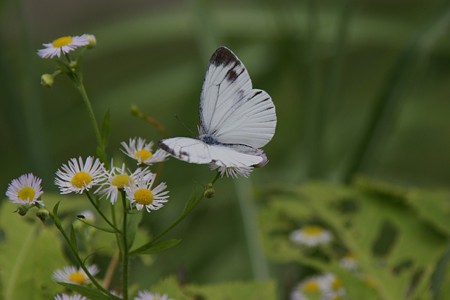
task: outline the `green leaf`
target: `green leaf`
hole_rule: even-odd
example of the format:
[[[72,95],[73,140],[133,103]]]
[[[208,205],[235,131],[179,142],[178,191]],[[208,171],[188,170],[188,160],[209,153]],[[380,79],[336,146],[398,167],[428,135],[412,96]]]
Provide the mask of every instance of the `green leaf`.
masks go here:
[[[197,296],[197,298],[203,299],[226,300],[239,300],[243,299],[250,300],[276,300],[277,298],[275,283],[271,281],[264,282],[238,282],[214,284],[204,286],[190,285],[185,288],[189,293]]]
[[[88,298],[88,299],[103,300],[120,299],[120,298],[113,296],[108,296],[104,294],[98,290],[88,286],[84,286],[80,285],[66,283],[62,282],[57,282],[61,285]]]
[[[436,220],[444,222],[446,193],[436,193],[428,191],[411,191],[384,183],[366,181],[363,185],[359,184],[355,187],[350,187],[321,183],[309,183],[298,187],[296,194],[275,196],[260,213],[261,224],[264,245],[269,256],[278,262],[294,262],[311,267],[320,272],[334,272],[347,286],[347,292],[350,299],[368,299],[369,295],[376,295],[385,299],[403,299],[406,294],[413,299],[417,296],[429,295],[429,284],[433,270],[446,248],[448,235],[443,227],[432,220],[432,216],[439,216]],[[312,250],[298,247],[289,240],[289,234],[304,224],[317,223],[326,227],[332,232],[337,246]],[[358,275],[352,274],[340,267],[338,259],[348,252],[355,254],[360,269]],[[369,278],[371,285],[366,284]]]
[[[61,201],[59,201],[54,205],[53,209],[53,213],[55,217],[57,217],[59,208]]]
[[[21,217],[13,212],[15,208],[14,204],[4,201],[0,211],[0,225],[2,236],[0,243],[0,299],[16,300],[29,299],[39,300],[52,299],[55,294],[62,289],[51,279],[52,274],[55,269],[60,268],[68,263],[63,255],[63,249],[59,238],[61,234],[53,227],[46,227],[35,217],[31,210],[26,217]]]
[[[155,293],[165,294],[170,298],[179,300],[202,299],[227,300],[239,300],[243,299],[248,300],[273,300],[277,299],[275,284],[273,281],[259,282],[236,282],[205,285],[180,285],[174,277],[169,277],[152,286],[150,290]]]
[[[78,248],[78,246],[76,234],[73,224],[71,222],[70,227],[70,237],[69,235],[71,245],[76,249]]]
[[[184,206],[183,214],[186,214],[190,212],[198,203],[200,201],[203,199],[203,194],[199,195],[199,194],[194,192],[186,203],[185,208]]]
[[[129,213],[127,217],[127,238],[128,248],[129,250],[132,246],[134,242],[138,228],[143,216],[142,212],[132,212],[134,213]]]
[[[149,245],[145,247],[141,247],[135,252],[131,251],[133,255],[138,254],[155,254],[164,251],[177,245],[181,242],[181,239],[170,239],[168,240],[160,241],[154,244],[150,243]]]

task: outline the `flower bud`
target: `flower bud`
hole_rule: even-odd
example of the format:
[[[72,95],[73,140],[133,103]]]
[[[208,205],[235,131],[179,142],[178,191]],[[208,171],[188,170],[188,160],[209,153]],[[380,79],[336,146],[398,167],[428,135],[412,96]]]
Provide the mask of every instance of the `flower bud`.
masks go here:
[[[140,112],[140,110],[136,105],[132,105],[131,108],[131,114],[134,116],[141,118],[143,117],[143,114],[141,110]]]
[[[214,189],[212,184],[210,182],[204,192],[204,197],[209,199],[214,197],[215,195],[215,189]]]
[[[44,208],[41,208],[37,211],[36,216],[43,222],[45,222],[49,216],[49,212],[48,210]]]
[[[41,84],[44,86],[48,87],[52,87],[52,86],[54,82],[54,76],[51,74],[43,74],[41,77]]]
[[[87,46],[88,49],[91,49],[95,47],[97,43],[95,36],[91,34],[87,34],[86,36],[89,42],[89,44]]]

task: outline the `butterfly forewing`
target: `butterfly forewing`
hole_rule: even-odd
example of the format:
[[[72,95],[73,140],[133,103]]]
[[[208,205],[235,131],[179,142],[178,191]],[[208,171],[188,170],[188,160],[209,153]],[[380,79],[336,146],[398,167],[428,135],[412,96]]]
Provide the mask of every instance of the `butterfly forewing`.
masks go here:
[[[177,137],[173,138],[165,139],[159,142],[159,146],[165,151],[178,158],[187,162],[199,164],[206,164],[211,162],[212,160],[208,145],[197,139],[190,138],[184,137]]]
[[[242,63],[231,50],[221,46],[212,56],[206,74],[201,96],[200,107],[200,133],[212,136],[217,142],[225,144],[242,144],[255,148],[259,148],[267,144],[274,135],[276,124],[275,107],[270,97],[265,91],[253,89],[249,74]]]

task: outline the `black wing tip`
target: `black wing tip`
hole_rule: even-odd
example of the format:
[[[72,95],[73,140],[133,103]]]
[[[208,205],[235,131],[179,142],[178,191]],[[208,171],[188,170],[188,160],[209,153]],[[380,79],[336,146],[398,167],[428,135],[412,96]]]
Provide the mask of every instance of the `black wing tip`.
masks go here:
[[[172,155],[175,155],[174,151],[165,144],[164,145],[164,140],[160,140],[158,143],[159,147],[163,150]]]
[[[214,52],[210,60],[210,64],[213,64],[217,66],[222,65],[227,65],[232,62],[237,62],[241,64],[240,60],[237,57],[230,49],[224,46],[221,46]]]

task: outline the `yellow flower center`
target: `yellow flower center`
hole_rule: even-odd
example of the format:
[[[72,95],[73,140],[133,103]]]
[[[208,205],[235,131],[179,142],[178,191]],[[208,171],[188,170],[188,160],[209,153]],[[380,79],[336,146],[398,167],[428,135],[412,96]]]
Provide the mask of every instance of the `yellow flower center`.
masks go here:
[[[114,177],[111,182],[112,185],[118,188],[123,188],[131,183],[131,179],[129,175],[125,174],[119,174]]]
[[[72,43],[72,37],[70,36],[63,36],[65,37],[61,37],[53,41],[52,44],[55,48],[63,48],[61,47],[66,46]]]
[[[318,283],[316,281],[312,280],[311,280],[307,282],[306,282],[303,287],[304,291],[309,292],[318,292],[320,291],[320,287]]]
[[[23,187],[18,193],[18,198],[22,199],[20,200],[25,200],[31,202],[34,198],[35,194],[35,190],[31,187]]]
[[[140,160],[143,161],[145,161],[153,156],[153,154],[149,151],[145,149],[141,149],[135,153],[135,157]]]
[[[332,282],[332,286],[333,290],[339,290],[342,286],[341,280],[337,278],[335,278]]]
[[[85,275],[81,272],[77,271],[79,272],[75,272],[69,275],[68,280],[70,281],[81,285],[82,284],[86,281],[86,279]]]
[[[72,185],[77,188],[81,188],[87,185],[92,181],[92,177],[89,173],[82,171],[77,173],[73,176],[73,177],[71,181]]]
[[[151,191],[148,189],[143,188],[135,191],[134,194],[135,201],[139,204],[144,205],[148,205],[152,203],[154,197],[152,191]]]
[[[307,226],[302,229],[303,230],[305,234],[312,236],[316,236],[320,235],[323,231],[323,229],[319,226]]]

